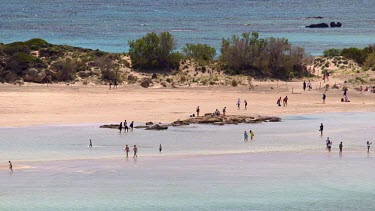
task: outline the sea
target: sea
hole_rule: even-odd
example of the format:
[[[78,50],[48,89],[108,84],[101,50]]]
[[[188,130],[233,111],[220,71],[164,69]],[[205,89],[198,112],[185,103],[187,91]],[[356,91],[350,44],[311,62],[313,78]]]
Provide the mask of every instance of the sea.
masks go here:
[[[336,113],[282,116],[282,122],[218,126],[206,125],[191,125],[179,127],[172,127],[164,131],[148,131],[141,129],[121,133],[117,130],[99,128],[100,124],[54,125],[9,128],[0,128],[0,210],[176,210],[373,210],[375,193],[375,152],[373,148],[367,153],[366,141],[375,141],[375,113]],[[138,157],[134,159],[131,154],[127,159],[123,150],[127,143],[131,148],[136,144],[138,148]],[[255,133],[254,140],[244,141],[242,133],[251,130]],[[333,143],[333,148],[331,152],[326,151],[325,141],[328,136]],[[9,159],[13,162],[14,172],[9,171],[7,165]],[[344,146],[342,155],[339,155],[338,145],[342,141]],[[325,125],[323,135],[318,131],[321,123]],[[93,147],[89,147],[89,139],[92,139]],[[159,152],[160,143],[163,150]]]
[[[27,40],[33,38],[42,38],[53,44],[64,44],[118,53],[127,52],[129,48],[128,41],[137,39],[151,32],[170,32],[175,37],[178,51],[187,43],[202,43],[212,45],[219,52],[222,38],[227,38],[249,32],[259,32],[261,38],[272,37],[285,37],[293,44],[304,47],[310,55],[321,55],[324,50],[331,48],[340,48],[355,47],[362,48],[375,43],[375,5],[374,0],[237,0],[106,0],[0,0],[0,42],[7,43]],[[305,28],[304,26],[323,22],[342,22],[342,28],[327,28],[319,29]],[[319,15],[324,19],[308,19]]]

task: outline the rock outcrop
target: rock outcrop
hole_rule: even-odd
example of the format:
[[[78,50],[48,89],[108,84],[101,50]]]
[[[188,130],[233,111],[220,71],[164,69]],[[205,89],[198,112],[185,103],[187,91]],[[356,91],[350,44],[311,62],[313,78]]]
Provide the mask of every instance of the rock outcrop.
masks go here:
[[[327,28],[330,26],[328,24],[324,23],[320,23],[318,24],[312,24],[308,26],[304,26],[307,28]]]
[[[336,22],[331,22],[330,25],[330,27],[340,27],[343,25],[339,22],[335,23]]]
[[[236,115],[216,116],[212,114],[205,114],[204,116],[200,117],[192,117],[185,120],[178,120],[170,124],[173,126],[180,126],[192,124],[208,124],[219,125],[232,124],[247,123],[251,123],[272,122],[280,122],[281,118],[277,117],[261,116],[252,117],[254,116]]]
[[[249,124],[253,124],[265,122],[280,122],[282,118],[271,116],[257,116],[235,115],[218,116],[211,114],[205,114],[204,116],[198,117],[193,117],[183,120],[179,120],[175,121],[170,124],[161,124],[163,123],[155,124],[151,123],[153,122],[148,122],[143,125],[133,127],[138,129],[153,130],[167,130],[169,125],[174,127],[187,125],[194,124],[208,124],[221,126],[227,124],[237,124],[242,123]],[[105,128],[118,129],[120,125],[116,124],[112,124],[108,125],[103,125],[99,128]]]
[[[34,68],[29,68],[31,69],[28,69],[24,78],[24,81],[28,82],[32,82],[41,83],[45,79],[47,75],[44,70],[40,71]]]

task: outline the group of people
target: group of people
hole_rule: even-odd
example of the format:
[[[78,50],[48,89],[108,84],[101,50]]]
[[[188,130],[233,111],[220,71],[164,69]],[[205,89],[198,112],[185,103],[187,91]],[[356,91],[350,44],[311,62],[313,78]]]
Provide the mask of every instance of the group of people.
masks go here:
[[[286,95],[283,100],[283,106],[286,107],[287,107],[288,99],[288,98]],[[281,106],[281,100],[282,100],[280,96],[277,101],[277,105],[280,106]]]
[[[329,137],[327,137],[326,142],[326,147],[329,152],[331,152],[332,146],[332,142]],[[342,155],[343,147],[343,142],[340,142],[339,147],[339,154]],[[367,142],[367,150],[368,154],[370,151],[370,147],[372,144],[372,142],[368,141]],[[323,127],[324,129],[323,123],[321,123],[320,128],[321,135],[323,135]]]
[[[219,110],[217,108],[213,113],[213,115],[218,116],[220,116],[221,114]],[[196,111],[196,117],[199,117],[200,113],[200,106],[197,106]],[[224,117],[226,114],[226,108],[225,106],[222,110],[222,114]]]
[[[120,121],[119,128],[120,132],[121,132],[123,128],[124,130],[124,131],[128,132],[128,131],[130,127],[131,131],[133,131],[134,125],[134,121],[132,121],[129,125],[129,127],[126,119],[123,123],[121,122]]]
[[[310,79],[306,85],[306,81],[303,82],[303,90],[305,91],[307,87],[309,91],[312,89],[312,86],[310,81]]]
[[[111,91],[113,85],[113,89],[117,89],[117,82],[116,79],[112,85],[112,81],[109,82],[109,88]]]
[[[239,109],[240,109],[241,103],[241,101],[239,97],[236,103],[236,104],[238,108]],[[247,101],[248,100],[244,100],[244,105],[246,111],[248,103]]]
[[[248,141],[248,137],[250,134],[250,139],[253,140],[254,136],[254,132],[251,130],[250,130],[248,135],[247,131],[244,131],[244,140],[245,142]]]

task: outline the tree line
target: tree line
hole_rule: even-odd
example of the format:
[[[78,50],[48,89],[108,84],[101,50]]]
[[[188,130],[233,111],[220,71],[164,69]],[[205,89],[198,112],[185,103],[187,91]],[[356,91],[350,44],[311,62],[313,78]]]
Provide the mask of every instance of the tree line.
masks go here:
[[[220,54],[215,62],[219,62],[223,70],[228,74],[242,74],[261,77],[269,77],[285,79],[306,76],[309,74],[306,67],[309,57],[303,48],[293,46],[284,38],[259,38],[259,34],[255,32],[253,34],[245,33],[240,37],[235,35],[230,38],[223,38],[220,50]],[[200,61],[213,61],[216,56],[216,49],[206,44],[194,44],[188,43],[182,49],[182,53],[176,51],[176,42],[172,35],[168,32],[163,32],[159,34],[150,33],[140,39],[129,41],[129,54],[134,68],[145,69],[171,69],[178,68],[182,59],[191,58]]]

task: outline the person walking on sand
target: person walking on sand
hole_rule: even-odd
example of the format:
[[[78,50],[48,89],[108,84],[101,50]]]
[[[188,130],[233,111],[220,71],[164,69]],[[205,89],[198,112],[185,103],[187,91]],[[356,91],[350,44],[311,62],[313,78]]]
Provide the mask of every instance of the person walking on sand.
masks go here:
[[[125,131],[128,132],[129,128],[127,124],[127,120],[125,120],[124,123],[124,133]]]
[[[308,84],[308,86],[309,92],[312,88],[311,83],[309,79]]]
[[[304,80],[303,85],[303,89],[305,92],[306,86],[306,82]]]
[[[110,80],[109,84],[109,88],[111,91],[112,86],[112,82]]]
[[[132,121],[129,126],[131,130],[132,131],[133,131],[134,125],[134,121]]]
[[[92,147],[92,142],[90,138],[89,143],[89,147]]]
[[[241,102],[239,97],[236,104],[238,108],[239,110],[240,108],[240,106]]]
[[[117,89],[117,80],[115,80],[114,83],[113,89]]]
[[[248,141],[248,135],[246,131],[244,131],[244,140],[245,142]]]
[[[367,150],[369,151],[367,151],[369,154],[370,147],[372,143],[372,142],[367,141]]]
[[[223,110],[223,116],[225,116],[226,112],[226,107],[224,107]]]
[[[323,98],[322,96],[323,104],[325,104],[326,96],[325,92],[324,94],[323,92]]]
[[[128,158],[128,155],[130,150],[128,145],[127,144],[124,150],[126,154],[126,158]]]
[[[10,160],[9,163],[9,170],[12,171],[13,171],[13,166]]]
[[[252,130],[249,131],[249,132],[251,140],[253,140],[254,136],[254,134]]]
[[[339,154],[342,155],[343,144],[344,143],[340,142],[339,147]]]
[[[159,150],[160,154],[162,151],[162,145],[160,143]]]
[[[133,158],[136,158],[137,156],[137,152],[138,150],[136,145],[135,144],[133,150],[134,154]]]
[[[287,107],[287,105],[288,97],[286,96],[283,100],[283,106],[286,107]]]
[[[120,134],[123,128],[122,122],[121,121],[119,126]]]
[[[323,130],[324,128],[323,123],[321,123],[319,131],[321,132],[321,135],[323,135]]]
[[[196,109],[197,117],[199,117],[200,108],[199,105]]]
[[[279,97],[277,101],[277,105],[280,106],[281,106],[281,97]]]
[[[247,104],[248,104],[246,99],[245,101],[244,99],[245,110],[247,110]]]

